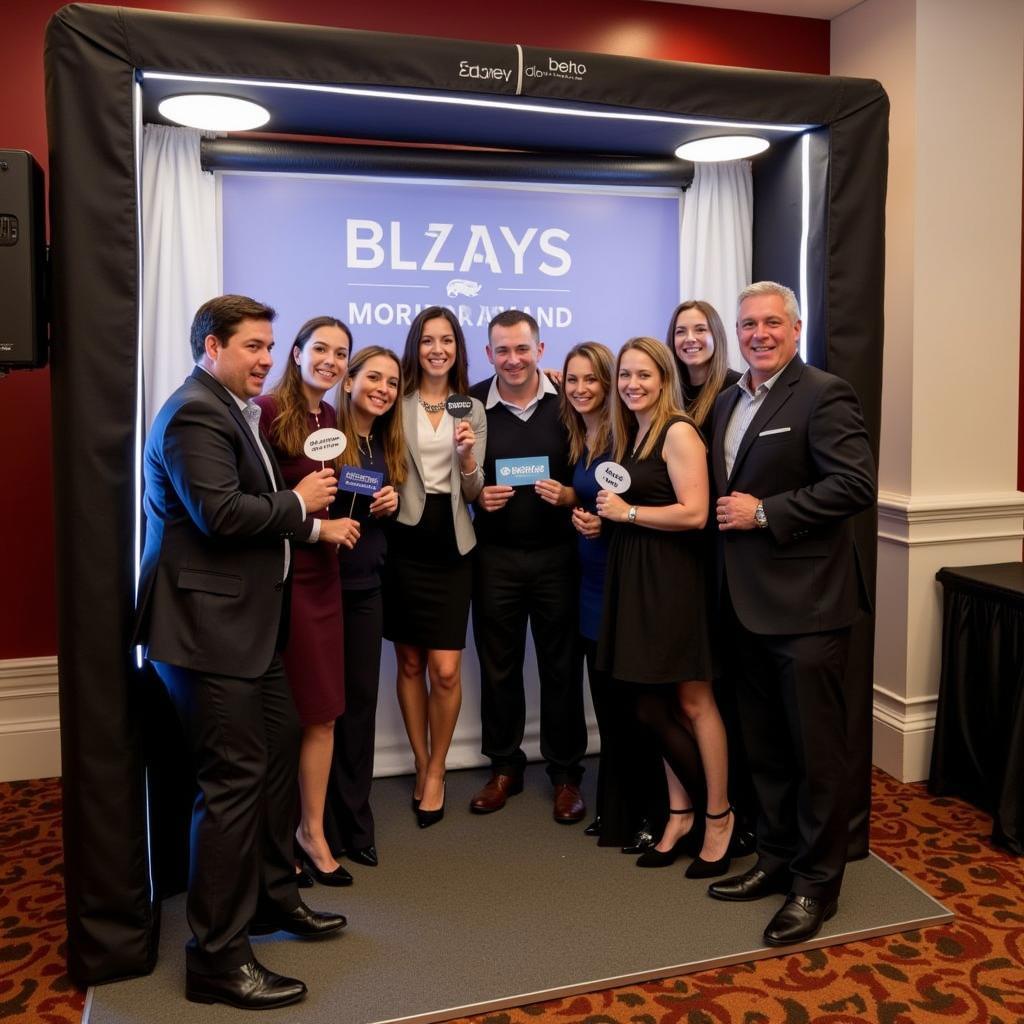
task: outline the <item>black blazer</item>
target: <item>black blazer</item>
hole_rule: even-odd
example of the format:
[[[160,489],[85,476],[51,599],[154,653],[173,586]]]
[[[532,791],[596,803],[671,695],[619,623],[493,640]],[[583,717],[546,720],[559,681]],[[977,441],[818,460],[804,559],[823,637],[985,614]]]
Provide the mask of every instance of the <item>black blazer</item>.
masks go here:
[[[272,490],[255,438],[231,394],[199,367],[161,408],[147,438],[144,459],[146,538],[142,560],[134,643],[147,644],[149,658],[200,672],[255,679],[267,670],[277,645],[285,589],[283,579],[285,538],[308,539],[313,519],[304,520],[296,495],[285,487],[272,453],[268,451],[277,491]]]
[[[816,633],[848,626],[870,603],[854,541],[851,517],[876,501],[876,470],[858,400],[848,382],[805,363],[797,356],[789,363],[768,394],[744,434],[731,474],[725,474],[724,434],[741,391],[735,385],[722,392],[715,405],[711,456],[714,497],[742,491],[762,499],[769,528],[718,533],[718,586],[727,582],[732,604],[741,623],[752,632],[771,635]]]

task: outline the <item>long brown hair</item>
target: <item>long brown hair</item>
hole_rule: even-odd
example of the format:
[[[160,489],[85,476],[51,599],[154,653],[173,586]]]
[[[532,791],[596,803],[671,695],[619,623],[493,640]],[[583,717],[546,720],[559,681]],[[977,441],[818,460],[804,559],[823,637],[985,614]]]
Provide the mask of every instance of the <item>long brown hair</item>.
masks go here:
[[[681,416],[691,423],[692,419],[683,412],[679,382],[674,358],[662,343],[653,338],[640,336],[630,339],[620,348],[615,366],[616,389],[612,407],[613,458],[617,462],[622,462],[637,428],[637,418],[628,408],[619,393],[617,383],[623,355],[630,350],[637,350],[648,356],[654,363],[661,379],[661,388],[644,441],[636,455],[637,459],[645,459],[650,455],[665,425],[671,418]]]
[[[380,439],[389,483],[396,487],[405,481],[407,474],[406,457],[402,418],[402,365],[398,356],[390,349],[374,345],[362,349],[349,363],[345,381],[354,380],[369,360],[381,356],[394,360],[397,368],[399,383],[397,397],[392,407],[375,419],[374,426]],[[360,441],[351,408],[351,396],[342,383],[338,400],[339,427],[346,435],[346,448],[339,461],[342,465],[361,466],[360,451]]]
[[[680,313],[696,308],[705,319],[714,343],[707,376],[700,388],[696,398],[685,410],[699,427],[703,426],[713,407],[716,399],[724,386],[728,369],[727,340],[724,325],[716,309],[708,302],[701,300],[689,300],[679,304],[671,315],[666,338],[666,342],[672,354],[681,380],[691,383],[687,365],[676,355],[674,339],[676,322]]]
[[[405,382],[404,387],[404,395],[411,395],[419,389],[423,372],[419,356],[420,343],[425,323],[430,319],[441,318],[446,320],[450,326],[455,340],[455,360],[449,371],[448,385],[452,392],[458,394],[465,394],[469,390],[467,348],[464,334],[456,316],[451,310],[440,306],[431,306],[421,311],[413,321],[407,334],[401,365]]]
[[[301,372],[294,358],[294,349],[302,351],[315,331],[322,327],[336,327],[341,329],[349,339],[349,353],[351,357],[352,341],[351,331],[342,321],[330,316],[318,316],[306,321],[299,329],[293,342],[281,377],[270,393],[277,405],[277,415],[270,427],[270,440],[282,451],[291,456],[302,455],[304,443],[309,432],[307,419],[308,405],[302,386]]]
[[[570,441],[570,463],[574,464],[580,460],[586,450],[586,425],[581,414],[573,407],[567,396],[566,380],[570,360],[579,357],[588,360],[599,383],[605,391],[604,401],[598,414],[598,424],[593,445],[587,453],[585,466],[589,467],[594,458],[609,450],[611,435],[610,405],[612,396],[612,376],[615,360],[614,355],[608,347],[600,343],[587,341],[576,345],[567,354],[563,365],[562,384],[560,395],[560,417],[568,432]]]

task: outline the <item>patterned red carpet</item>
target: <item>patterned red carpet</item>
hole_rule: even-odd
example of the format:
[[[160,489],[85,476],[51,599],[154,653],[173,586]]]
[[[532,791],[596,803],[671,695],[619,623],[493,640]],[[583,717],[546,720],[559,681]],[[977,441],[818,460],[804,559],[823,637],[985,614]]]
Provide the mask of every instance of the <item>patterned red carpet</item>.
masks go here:
[[[986,816],[957,800],[929,798],[923,784],[905,785],[878,771],[874,777],[873,850],[951,908],[958,917],[948,925],[729,968],[523,1007],[468,1019],[475,1024],[819,1024],[1024,1024],[1024,862],[993,849],[987,839],[991,824]],[[79,1024],[85,998],[65,976],[59,783],[55,779],[0,785],[0,1020]]]

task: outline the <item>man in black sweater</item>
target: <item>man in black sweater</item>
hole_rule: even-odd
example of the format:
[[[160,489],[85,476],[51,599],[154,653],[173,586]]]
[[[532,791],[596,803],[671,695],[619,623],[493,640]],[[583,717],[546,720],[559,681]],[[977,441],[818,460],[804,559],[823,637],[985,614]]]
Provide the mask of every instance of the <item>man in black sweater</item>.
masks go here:
[[[586,810],[579,786],[587,740],[582,691],[582,658],[575,642],[578,626],[575,538],[568,510],[574,502],[566,431],[560,420],[558,392],[537,366],[543,350],[536,321],[527,313],[512,309],[496,315],[488,327],[487,355],[497,374],[473,387],[470,394],[484,404],[487,417],[487,447],[484,465],[485,485],[477,501],[475,524],[477,540],[473,602],[474,635],[481,668],[482,751],[492,762],[492,777],[472,799],[471,810],[479,814],[501,810],[509,796],[521,792],[526,759],[522,746],[526,715],[523,669],[528,619],[536,650],[540,683],[540,746],[554,790],[554,819],[567,824],[581,820]],[[496,460],[548,457],[550,478],[531,486],[514,487],[496,483]]]

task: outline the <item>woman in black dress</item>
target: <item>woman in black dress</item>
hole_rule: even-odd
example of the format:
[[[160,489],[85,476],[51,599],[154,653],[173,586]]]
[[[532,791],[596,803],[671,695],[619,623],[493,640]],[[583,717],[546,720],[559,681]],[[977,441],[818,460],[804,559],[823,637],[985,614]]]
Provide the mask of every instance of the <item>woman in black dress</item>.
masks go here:
[[[651,338],[633,338],[624,345],[617,360],[615,400],[613,406],[613,456],[630,473],[631,483],[622,496],[602,489],[597,498],[598,514],[615,524],[609,552],[603,630],[598,652],[598,666],[618,680],[637,685],[637,716],[657,735],[664,757],[684,789],[678,795],[683,804],[670,805],[668,823],[658,845],[640,856],[640,866],[669,865],[686,845],[698,810],[704,811],[703,847],[687,871],[688,877],[711,877],[727,871],[733,822],[727,795],[727,751],[725,733],[711,689],[712,664],[706,602],[704,545],[702,535],[709,507],[706,447],[693,421],[682,412],[677,374],[672,356],[663,344]],[[692,735],[682,719],[693,721]]]
[[[402,380],[399,356],[381,346],[368,346],[350,360],[339,398],[339,423],[348,441],[340,463],[383,474],[383,484],[373,495],[339,492],[334,507],[340,515],[350,515],[361,527],[356,546],[338,550],[343,602],[346,711],[335,723],[335,740],[325,828],[333,849],[344,850],[351,861],[375,867],[378,859],[370,793],[373,775],[375,732],[383,622],[382,577],[387,548],[384,522],[398,510],[398,491],[406,477],[405,454],[400,397]]]
[[[398,700],[414,757],[416,779],[412,802],[421,829],[433,825],[443,817],[446,759],[461,706],[461,657],[465,643],[472,584],[471,550],[477,542],[467,506],[482,490],[486,420],[482,404],[471,398],[469,415],[459,419],[447,412],[446,401],[453,394],[466,396],[468,360],[464,335],[452,311],[435,305],[420,312],[409,328],[402,363],[405,393],[402,402],[407,468],[399,513],[390,533],[385,592],[385,636],[396,644]]]
[[[706,301],[692,299],[677,305],[670,318],[666,336],[667,346],[675,355],[686,413],[693,419],[709,448],[713,434],[713,413],[715,402],[720,393],[737,382],[742,375],[728,365],[725,327],[715,307]],[[714,693],[728,736],[730,794],[737,816],[737,839],[733,846],[739,851],[753,849],[753,830],[756,820],[757,801],[741,732],[735,690],[731,683],[716,673]],[[714,563],[717,531],[712,520],[705,528],[706,556],[709,569]],[[712,615],[712,646],[717,647],[716,620]],[[678,801],[678,788],[669,798]],[[668,771],[666,777],[670,787],[674,784]],[[709,570],[709,588],[714,578]]]

